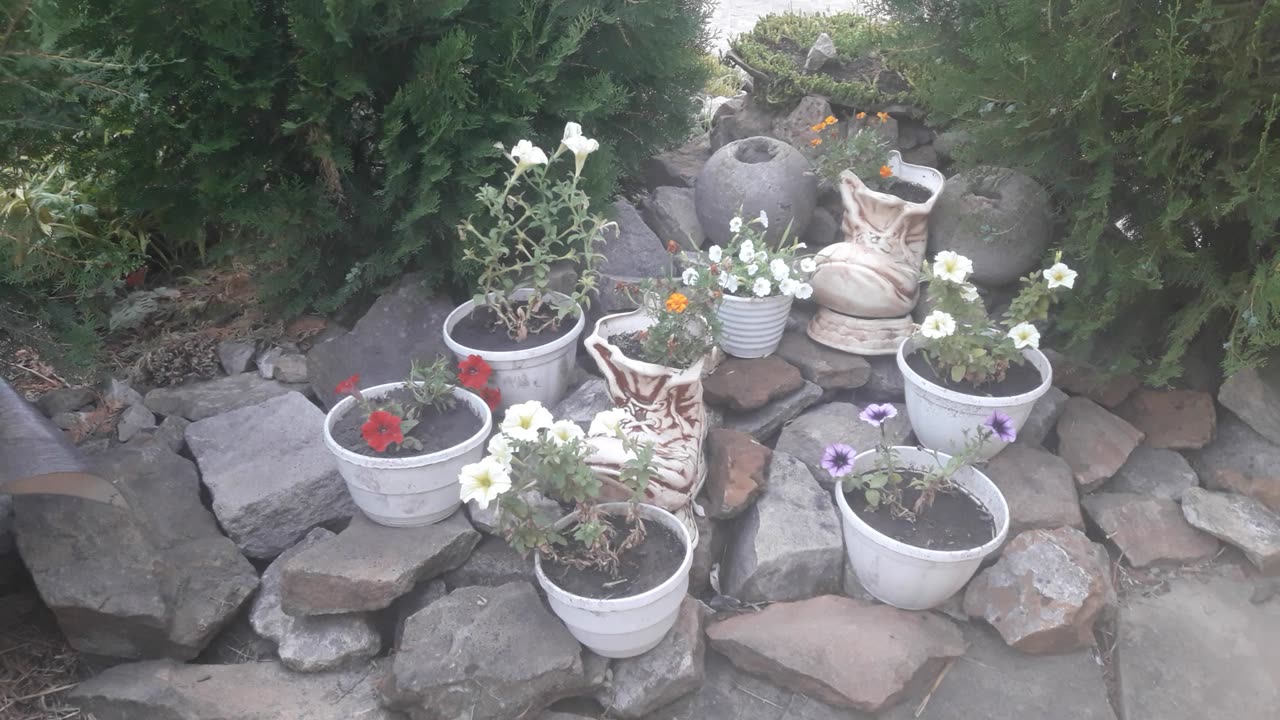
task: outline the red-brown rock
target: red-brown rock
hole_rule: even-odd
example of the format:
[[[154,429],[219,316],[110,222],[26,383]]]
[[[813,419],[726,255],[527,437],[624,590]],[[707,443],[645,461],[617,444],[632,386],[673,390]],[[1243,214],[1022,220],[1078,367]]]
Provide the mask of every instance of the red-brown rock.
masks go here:
[[[1060,458],[1040,448],[1011,443],[988,462],[985,473],[997,486],[1006,499],[1009,509],[1009,535],[1015,536],[1025,530],[1040,528],[1049,529],[1066,526],[1084,528],[1075,481],[1071,468]]]
[[[708,503],[707,512],[713,518],[734,518],[748,507],[765,487],[772,450],[759,443],[748,433],[719,428],[711,430],[707,439],[708,468],[705,489]]]
[[[1205,392],[1186,390],[1160,390],[1142,389],[1133,393],[1115,412],[1146,435],[1144,445],[1155,448],[1182,449],[1196,449],[1204,447],[1214,439],[1216,427],[1216,411],[1213,397]]]
[[[800,389],[805,384],[799,369],[774,354],[768,357],[755,359],[728,358],[710,375],[704,381],[704,392],[709,403],[737,411],[747,411],[763,407],[771,401]]]
[[[1215,538],[1199,531],[1188,523],[1177,503],[1172,500],[1129,493],[1094,493],[1081,502],[1089,516],[1136,568],[1163,562],[1175,563],[1196,561],[1213,556],[1219,550],[1219,543]]]
[[[1124,464],[1132,452],[1143,440],[1144,434],[1125,420],[1109,412],[1097,404],[1083,397],[1074,397],[1069,399],[1057,426],[1059,438],[1059,454],[1070,466],[1080,488],[1086,491],[1094,489],[1113,476]]]

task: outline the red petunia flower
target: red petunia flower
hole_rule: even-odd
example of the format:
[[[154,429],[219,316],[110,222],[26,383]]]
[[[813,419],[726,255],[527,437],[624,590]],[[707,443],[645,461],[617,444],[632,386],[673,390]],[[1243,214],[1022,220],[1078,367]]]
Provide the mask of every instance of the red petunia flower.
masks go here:
[[[491,411],[496,411],[501,401],[501,391],[496,387],[486,386],[479,389],[479,396],[486,402]]]
[[[481,356],[472,354],[459,364],[458,380],[465,387],[478,390],[486,385],[492,373],[492,369]]]
[[[335,387],[335,393],[339,395],[344,395],[352,393],[356,391],[360,376],[357,374],[353,374],[353,375],[337,384]]]
[[[401,419],[389,412],[379,410],[370,413],[368,420],[361,428],[363,437],[373,450],[383,453],[390,444],[403,442],[403,435],[401,429]]]

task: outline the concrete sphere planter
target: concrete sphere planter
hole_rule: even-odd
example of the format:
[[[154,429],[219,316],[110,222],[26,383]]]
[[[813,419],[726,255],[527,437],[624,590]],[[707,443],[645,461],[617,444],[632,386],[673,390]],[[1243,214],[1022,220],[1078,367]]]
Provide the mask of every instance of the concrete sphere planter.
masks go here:
[[[356,505],[372,520],[378,524],[395,527],[423,526],[443,521],[453,514],[461,504],[458,475],[463,466],[481,460],[492,425],[492,414],[484,400],[475,394],[456,387],[453,391],[456,400],[482,420],[482,427],[463,443],[440,451],[409,457],[377,457],[354,452],[340,445],[331,434],[336,421],[357,408],[355,397],[345,397],[328,412],[324,425],[324,444],[336,458],[339,470]],[[366,398],[375,399],[408,385],[402,381],[370,387],[361,391]]]
[[[783,295],[761,298],[756,297],[746,298],[725,294],[716,311],[721,324],[720,347],[729,355],[740,358],[763,358],[775,352],[785,331],[793,297]]]
[[[583,597],[560,588],[545,575],[539,556],[535,555],[535,574],[540,585],[546,593],[549,605],[575,638],[593,652],[607,658],[625,658],[637,656],[656,647],[675,623],[681,604],[688,589],[694,543],[684,523],[670,513],[655,506],[643,504],[638,509],[645,520],[660,524],[674,533],[684,545],[685,553],[678,570],[656,588],[640,594],[622,598],[600,599]],[[599,506],[608,512],[625,512],[627,503],[604,503]],[[556,526],[560,530],[572,523],[576,517],[570,515],[561,519]]]
[[[885,535],[864,522],[849,506],[840,482],[835,483],[833,492],[841,515],[847,555],[860,583],[870,594],[889,605],[908,610],[923,610],[937,607],[964,587],[978,569],[983,559],[997,550],[1003,543],[1008,531],[1009,513],[1007,504],[998,487],[984,474],[971,466],[965,466],[952,477],[952,482],[964,490],[990,513],[996,528],[995,537],[979,547],[956,551],[937,551],[912,546]],[[929,471],[950,460],[950,456],[910,446],[896,446],[894,450],[901,470]],[[857,454],[852,473],[857,474],[873,471],[877,452],[872,450]]]
[[[726,245],[731,237],[729,223],[733,217],[754,218],[762,211],[767,213],[769,225],[766,237],[769,242],[778,242],[789,223],[792,238],[802,236],[812,217],[817,197],[817,179],[809,163],[800,152],[788,144],[773,138],[760,136],[728,143],[714,154],[702,169],[695,186],[695,205],[701,227],[713,244]]]

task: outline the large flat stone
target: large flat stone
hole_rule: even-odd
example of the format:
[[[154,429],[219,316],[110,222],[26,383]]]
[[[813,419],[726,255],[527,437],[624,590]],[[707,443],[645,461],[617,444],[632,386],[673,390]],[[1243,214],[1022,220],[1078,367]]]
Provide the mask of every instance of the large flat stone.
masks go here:
[[[666,186],[656,188],[648,199],[642,203],[640,210],[642,216],[661,241],[675,240],[684,250],[699,251],[705,239],[705,235],[698,220],[694,200],[694,192],[691,188]]]
[[[595,694],[596,699],[612,715],[625,718],[643,718],[651,712],[696,691],[703,683],[705,650],[704,619],[708,611],[697,599],[687,595],[680,607],[676,623],[657,647],[637,657],[617,660],[612,663],[612,680]]]
[[[772,451],[754,440],[749,434],[718,428],[709,432],[706,442],[706,450],[708,466],[706,482],[703,491],[707,500],[707,512],[712,518],[723,519],[735,517],[745,511],[765,487]]]
[[[822,389],[816,384],[806,381],[801,388],[787,395],[781,397],[758,409],[747,412],[726,414],[720,427],[748,433],[761,442],[766,442],[787,422],[799,415],[803,410],[817,402],[822,397]]]
[[[822,702],[806,694],[779,687],[763,679],[743,672],[718,653],[707,651],[705,681],[695,693],[650,714],[648,720],[872,720],[870,715],[844,708],[837,708]]]
[[[284,608],[293,615],[317,615],[378,610],[386,607],[421,581],[430,579],[462,564],[480,540],[480,534],[473,529],[464,513],[458,512],[442,522],[422,527],[394,528],[378,525],[357,511],[348,527],[335,537],[310,546],[295,554],[282,568],[282,596]]]
[[[591,421],[598,413],[615,407],[606,383],[601,377],[589,376],[569,392],[551,411],[554,418],[572,420],[585,430],[589,429]]]
[[[1247,368],[1238,371],[1225,381],[1217,393],[1219,402],[1234,413],[1258,433],[1273,443],[1280,444],[1280,364],[1274,362],[1262,368]]]
[[[649,228],[633,205],[624,199],[618,199],[613,204],[611,213],[617,225],[616,230],[606,230],[605,241],[600,249],[604,257],[598,269],[601,275],[619,279],[647,278],[669,271],[672,266],[672,255],[667,250],[665,240],[660,238]]]
[[[672,186],[691,188],[696,184],[696,180],[706,162],[711,156],[712,150],[708,134],[704,134],[680,147],[666,151],[646,160],[642,165],[642,171],[645,180],[649,187]]]
[[[255,372],[242,374],[166,388],[157,388],[147,393],[144,401],[147,408],[160,416],[177,416],[193,421],[204,419],[256,404],[297,391],[306,391],[307,385],[292,385],[263,378]]]
[[[800,460],[783,452],[774,452],[769,472],[770,481],[767,490],[739,520],[737,534],[729,543],[721,574],[724,593],[746,602],[798,600],[840,591],[844,556],[843,537],[831,495],[818,483]]]
[[[1071,467],[1078,485],[1085,491],[1095,489],[1116,473],[1144,438],[1143,433],[1121,418],[1109,412],[1099,405],[1085,398],[1070,398],[1058,422],[1059,454]]]
[[[803,329],[786,331],[776,354],[798,369],[804,379],[816,384],[825,391],[859,388],[866,385],[871,375],[871,366],[865,358],[821,345],[810,339]]]
[[[786,396],[802,388],[805,382],[798,369],[776,354],[761,358],[746,359],[731,357],[727,358],[710,374],[703,380],[704,392],[707,402],[734,412],[752,411],[764,407],[770,402]]]
[[[1120,609],[1115,660],[1120,678],[1119,704],[1125,720],[1206,720],[1210,718],[1274,718],[1280,705],[1280,602],[1250,603],[1251,584],[1214,575],[1172,578],[1169,593],[1135,595]]]
[[[1194,487],[1183,494],[1182,511],[1191,525],[1227,543],[1240,548],[1248,559],[1264,573],[1280,573],[1280,515],[1271,511],[1258,501],[1243,495],[1214,492]]]
[[[366,667],[340,672],[307,674],[295,673],[272,661],[226,665],[185,665],[170,661],[152,661],[118,666],[78,685],[69,695],[67,700],[98,720],[322,720],[403,720],[401,715],[380,707],[374,687],[379,673]]]
[[[506,541],[499,537],[485,537],[475,548],[465,562],[455,569],[445,573],[444,580],[450,590],[471,586],[484,586],[493,587],[519,581],[534,582],[533,557],[523,557],[513,549]]]
[[[1216,411],[1213,398],[1209,393],[1189,390],[1157,390],[1144,388],[1136,391],[1117,409],[1116,413],[1145,434],[1144,446],[1157,448],[1180,449],[1193,449],[1203,447],[1214,439],[1216,424]]]
[[[56,415],[76,411],[93,403],[95,399],[95,393],[91,387],[84,386],[69,388],[58,388],[45,393],[36,400],[36,404],[46,416],[51,418]]]
[[[1134,493],[1173,500],[1179,500],[1185,490],[1199,485],[1197,474],[1182,455],[1173,450],[1152,448],[1140,446],[1133,451],[1125,463],[1106,486],[1108,492]]]
[[[1223,413],[1215,441],[1200,450],[1189,454],[1191,464],[1206,487],[1245,495],[1255,498],[1274,511],[1280,513],[1280,447],[1268,440],[1232,413]]]
[[[848,445],[858,452],[874,449],[881,439],[881,429],[863,421],[858,417],[863,408],[850,403],[834,402],[818,406],[802,414],[784,426],[775,447],[777,451],[793,455],[806,465],[817,480],[825,486],[830,486],[834,481],[821,466],[821,457],[827,447],[836,443]],[[912,432],[905,405],[895,404],[898,414],[884,424],[885,436],[891,445],[902,445]]]
[[[1197,561],[1213,556],[1220,547],[1216,539],[1197,530],[1188,523],[1175,500],[1127,493],[1093,493],[1083,499],[1082,504],[1091,519],[1121,551],[1133,566],[1142,567],[1157,563],[1173,563]]]
[[[350,517],[356,511],[333,458],[323,443],[324,413],[299,393],[290,393],[269,401],[192,423],[186,430],[186,439],[200,467],[202,478],[212,495],[214,511],[226,532],[249,558],[269,558],[294,545],[311,527]]]
[[[1074,480],[1070,466],[1060,458],[1039,448],[1013,444],[1007,446],[989,461],[984,472],[1000,489],[1009,507],[1009,536],[1013,537],[1026,530],[1041,528],[1049,529],[1067,526],[1083,530],[1084,525]]]

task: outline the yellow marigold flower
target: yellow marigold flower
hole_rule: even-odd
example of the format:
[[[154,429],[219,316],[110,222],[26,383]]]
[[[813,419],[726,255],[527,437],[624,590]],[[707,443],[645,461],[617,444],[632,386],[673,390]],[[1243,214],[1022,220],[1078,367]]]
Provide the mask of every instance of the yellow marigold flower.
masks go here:
[[[887,178],[893,175],[893,171],[890,167],[886,165],[882,165],[879,170],[879,173],[882,178]]]
[[[815,138],[811,140],[809,144],[814,147],[818,146],[818,145],[822,144],[823,140],[819,138]]]
[[[855,115],[855,119],[856,119],[860,120],[865,118],[866,116],[866,112],[859,112]]]
[[[877,116],[882,123],[887,122],[890,117],[888,113],[884,112],[877,112]]]
[[[688,300],[686,296],[678,292],[674,292],[666,299],[665,306],[668,311],[676,313],[683,313],[687,308],[688,304]]]
[[[837,123],[837,119],[834,116],[830,115],[825,118],[823,122],[824,126],[832,125]]]

